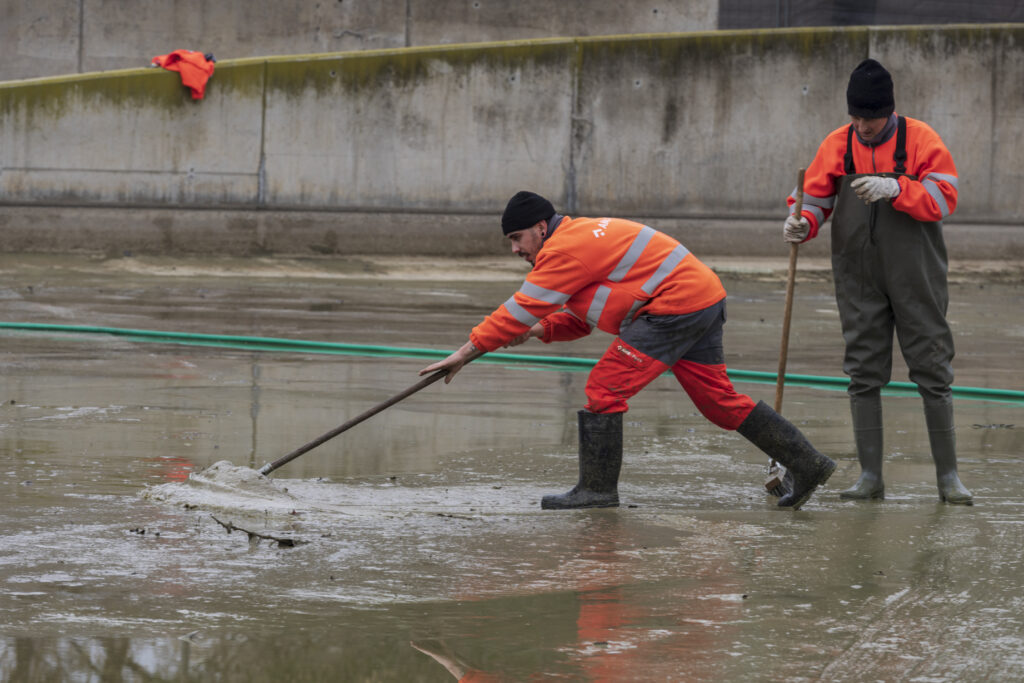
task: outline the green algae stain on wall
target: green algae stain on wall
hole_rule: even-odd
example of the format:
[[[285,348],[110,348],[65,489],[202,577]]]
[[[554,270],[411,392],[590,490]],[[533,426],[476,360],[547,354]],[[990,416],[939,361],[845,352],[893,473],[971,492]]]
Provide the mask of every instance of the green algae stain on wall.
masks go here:
[[[88,110],[109,112],[112,117],[119,111],[155,109],[173,112],[184,107],[202,106],[209,99],[231,97],[260,97],[263,89],[263,66],[262,62],[218,68],[207,84],[204,100],[193,100],[190,90],[182,84],[180,74],[162,69],[136,69],[22,81],[0,84],[0,116],[7,120],[20,120],[28,130],[34,130],[48,122],[79,114]]]
[[[26,109],[39,116],[58,117],[74,114],[77,107],[83,106],[120,108],[157,105],[171,106],[181,101],[180,77],[176,73],[145,70],[126,70],[122,71],[61,78],[51,78],[9,83],[0,87],[0,112],[7,113],[15,109]]]
[[[1006,40],[1016,38],[1019,45],[1024,39],[1024,24],[961,24],[963,25],[918,26],[878,29],[871,29],[872,44],[886,48],[896,47],[901,50],[929,59],[953,60],[966,52],[977,53],[1003,45]]]
[[[366,52],[343,53],[331,56],[313,56],[268,60],[268,90],[299,98],[310,90],[319,95],[336,93],[340,90],[350,93],[392,89],[404,89],[429,83],[444,73],[463,74],[475,68],[504,70],[521,68],[526,63],[537,67],[565,69],[575,49],[572,40],[530,41],[420,49],[406,49]]]
[[[258,99],[262,98],[265,85],[266,60],[238,60],[234,62],[218,63],[207,87],[206,96],[210,98],[223,98]]]
[[[868,52],[868,28],[809,28],[781,30],[721,31],[680,34],[654,34],[579,39],[584,64],[603,64],[610,70],[617,64],[652,64],[654,73],[663,76],[678,76],[699,64],[720,65],[742,55],[768,59],[775,55],[789,54],[809,63],[825,59],[836,52],[866,56]]]

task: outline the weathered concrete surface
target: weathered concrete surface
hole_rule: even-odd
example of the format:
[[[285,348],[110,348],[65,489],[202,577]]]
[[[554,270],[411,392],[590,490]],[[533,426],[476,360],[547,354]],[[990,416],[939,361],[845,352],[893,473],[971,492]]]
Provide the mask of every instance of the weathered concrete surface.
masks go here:
[[[111,207],[93,208],[48,206],[0,208],[0,230],[4,235],[0,248],[6,253],[80,253],[115,257],[150,254],[250,256],[412,255],[446,257],[504,256],[510,246],[500,232],[500,211],[486,214],[299,211],[211,210],[188,211],[175,208],[144,208],[127,210]],[[789,249],[781,238],[781,220],[677,219],[641,216],[636,218],[669,234],[698,254],[732,257],[785,257]],[[1024,232],[1019,226],[948,223],[943,231],[952,267],[965,260],[1001,260],[1024,263]],[[802,257],[828,258],[831,237],[827,228],[818,238],[800,247]]]
[[[478,214],[489,218],[471,231],[490,229],[508,197],[522,187],[541,191],[566,213],[631,217],[697,229],[697,245],[715,240],[719,227],[765,223],[756,240],[730,239],[722,249],[730,253],[761,253],[764,238],[777,248],[777,226],[798,167],[809,162],[819,141],[845,119],[844,92],[849,69],[865,56],[879,56],[894,73],[900,112],[932,121],[958,161],[961,201],[949,225],[968,224],[982,250],[969,256],[989,259],[994,249],[1011,257],[1020,254],[1020,231],[982,228],[1023,223],[1021,113],[1024,101],[1024,26],[993,25],[965,27],[814,29],[563,39],[230,61],[220,63],[203,101],[193,103],[174,72],[135,70],[0,84],[0,214],[7,250],[81,249],[75,231],[89,233],[86,249],[108,253],[124,243],[200,251],[229,247],[254,224],[252,214],[273,211],[247,243],[277,253],[350,253],[418,249],[438,235],[429,226],[459,231]],[[94,236],[116,232],[83,214],[82,208],[128,210],[140,233],[101,243]],[[185,212],[199,210],[204,226],[185,240],[168,238]],[[452,248],[459,253],[488,253],[492,238]],[[422,240],[405,240],[410,215],[423,219]],[[338,228],[303,228],[333,221]]]
[[[439,3],[423,0],[409,4],[409,45],[425,45],[564,36],[591,36],[681,32],[718,29],[718,0],[673,0],[654,2],[617,2],[613,0],[564,0],[557,2],[542,0],[522,0],[512,3],[496,0],[443,0]]]
[[[574,71],[575,41],[551,41],[476,47],[439,48],[368,55],[339,55],[268,64],[265,152],[267,204],[280,206],[425,210],[442,211],[448,208],[461,212],[493,210],[498,185],[516,181],[530,185],[548,184],[552,196],[565,197],[572,181],[564,171],[571,163],[571,151],[565,144],[573,134],[572,93],[568,80]]]
[[[612,0],[523,0],[513,3],[494,0],[352,0],[310,3],[299,0],[253,3],[247,0],[178,0],[172,3],[138,2],[131,0],[9,0],[0,7],[0,81],[83,72],[130,68],[147,64],[153,56],[181,48],[214,53],[219,59],[359,50],[549,37],[716,30],[719,6],[717,0],[665,0],[655,3],[623,3]]]

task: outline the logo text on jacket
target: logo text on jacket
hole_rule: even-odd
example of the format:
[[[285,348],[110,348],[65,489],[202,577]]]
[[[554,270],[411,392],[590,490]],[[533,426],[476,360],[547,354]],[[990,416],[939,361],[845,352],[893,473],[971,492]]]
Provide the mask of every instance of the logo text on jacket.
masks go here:
[[[643,358],[633,351],[621,343],[617,345],[616,350],[621,354],[626,356],[632,360],[636,363],[643,363]]]

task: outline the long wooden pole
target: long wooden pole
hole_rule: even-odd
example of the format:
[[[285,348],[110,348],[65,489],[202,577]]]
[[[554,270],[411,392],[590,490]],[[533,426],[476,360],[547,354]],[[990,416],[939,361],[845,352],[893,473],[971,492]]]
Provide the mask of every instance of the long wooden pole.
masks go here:
[[[795,286],[795,281],[799,243],[790,243],[790,249],[784,311],[774,407],[775,411],[780,413],[782,409],[786,369],[788,360],[788,351]],[[803,192],[805,169],[799,169],[795,198],[794,209],[795,215],[800,217],[803,203]],[[769,466],[769,475],[764,487],[770,491],[781,485],[781,479],[778,475],[779,468],[773,458]]]
[[[359,424],[360,423],[417,392],[443,378],[448,374],[448,370],[438,370],[403,391],[380,403],[335,428],[274,461],[263,466],[258,472],[263,475],[268,474],[307,452]],[[484,354],[478,352],[465,361],[468,363]]]

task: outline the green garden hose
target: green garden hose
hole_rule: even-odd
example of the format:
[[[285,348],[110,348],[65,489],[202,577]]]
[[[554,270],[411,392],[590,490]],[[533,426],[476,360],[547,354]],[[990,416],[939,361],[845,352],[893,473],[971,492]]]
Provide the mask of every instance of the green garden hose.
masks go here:
[[[231,348],[259,351],[293,352],[384,357],[425,358],[430,359],[447,357],[451,351],[445,350],[340,343],[264,337],[193,333],[95,326],[33,323],[0,322],[0,330],[11,330],[41,333],[83,335],[112,335],[136,341]],[[502,353],[489,353],[476,362],[527,365],[540,369],[568,371],[584,371],[594,366],[597,360],[571,357]],[[955,398],[1004,402],[1024,405],[1024,391],[963,386],[954,386],[952,390]],[[786,373],[785,378],[786,385],[845,391],[848,384],[848,378]],[[777,383],[777,373],[731,369],[727,373],[735,381],[770,384]],[[909,382],[890,382],[885,389],[886,394],[908,395],[917,393],[916,385]]]

